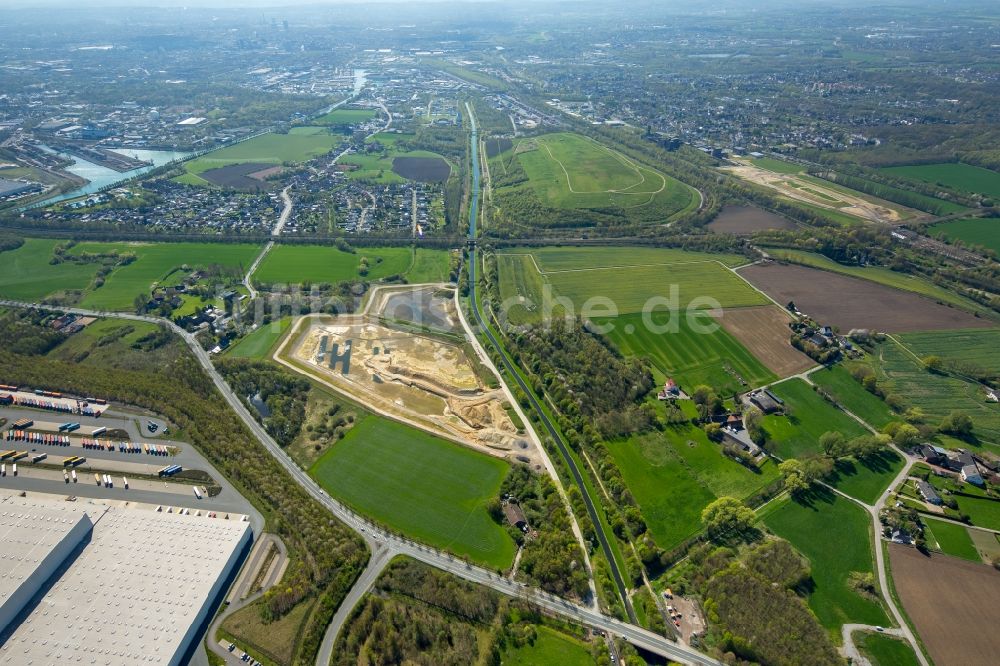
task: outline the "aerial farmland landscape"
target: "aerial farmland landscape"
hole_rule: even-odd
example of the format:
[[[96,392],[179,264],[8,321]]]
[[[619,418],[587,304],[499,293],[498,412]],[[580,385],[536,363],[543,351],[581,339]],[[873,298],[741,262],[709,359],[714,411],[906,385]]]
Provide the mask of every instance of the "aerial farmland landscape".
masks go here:
[[[0,452],[0,663],[235,666],[987,666],[1000,663],[1000,14],[989,0],[825,1],[357,0],[10,0],[0,11]]]

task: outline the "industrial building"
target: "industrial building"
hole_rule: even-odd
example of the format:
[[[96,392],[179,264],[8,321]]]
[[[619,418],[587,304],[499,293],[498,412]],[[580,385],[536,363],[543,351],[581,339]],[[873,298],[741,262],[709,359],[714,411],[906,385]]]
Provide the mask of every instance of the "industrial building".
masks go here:
[[[250,525],[239,516],[180,514],[154,506],[81,499],[71,502],[50,495],[0,496],[0,529],[18,529],[21,539],[0,539],[0,564],[20,556],[19,578],[0,575],[0,592],[3,596],[2,617],[15,616],[14,622],[0,633],[0,663],[43,664],[67,662],[110,666],[122,664],[183,664],[231,577],[239,566],[251,540]],[[30,530],[42,533],[25,537]]]
[[[18,195],[29,191],[38,187],[38,184],[0,178],[0,198]]]

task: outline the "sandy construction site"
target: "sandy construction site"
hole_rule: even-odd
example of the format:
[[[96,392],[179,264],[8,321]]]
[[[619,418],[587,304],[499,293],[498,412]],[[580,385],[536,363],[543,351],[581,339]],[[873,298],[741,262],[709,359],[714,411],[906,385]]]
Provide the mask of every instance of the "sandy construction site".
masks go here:
[[[418,334],[394,328],[371,314],[334,317],[310,317],[302,319],[288,341],[283,356],[299,370],[352,397],[368,408],[492,454],[534,465],[541,463],[541,457],[528,437],[520,433],[505,409],[506,399],[501,389],[490,389],[478,375],[462,344],[445,337]]]
[[[898,209],[885,205],[880,205],[861,196],[850,195],[841,190],[801,178],[793,174],[780,174],[755,166],[748,162],[739,162],[740,166],[722,168],[723,170],[750,182],[768,187],[789,198],[827,209],[834,210],[862,219],[886,224],[897,225],[904,220]],[[907,218],[919,216],[921,212],[907,210]]]

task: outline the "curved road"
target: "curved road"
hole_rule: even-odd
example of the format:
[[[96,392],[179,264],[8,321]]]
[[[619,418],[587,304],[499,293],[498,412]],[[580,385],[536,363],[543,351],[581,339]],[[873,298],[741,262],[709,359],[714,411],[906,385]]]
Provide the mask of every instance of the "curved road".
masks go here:
[[[466,102],[471,129],[471,140],[472,188],[470,204],[469,238],[472,245],[469,264],[470,298],[476,323],[485,334],[493,347],[497,350],[508,375],[519,385],[550,436],[556,444],[579,489],[615,582],[620,597],[630,619],[634,624],[638,623],[627,589],[606,535],[602,527],[596,507],[586,488],[583,476],[569,452],[567,446],[530,389],[515,368],[491,330],[485,323],[479,305],[476,288],[477,284],[476,272],[478,252],[475,245],[477,234],[476,224],[477,220],[480,183],[478,148],[478,131],[471,106]]]
[[[164,325],[183,339],[227,402],[258,440],[300,486],[342,522],[362,536],[373,552],[369,565],[381,562],[380,552],[385,549],[388,560],[399,554],[410,557],[469,581],[487,586],[503,594],[524,598],[546,611],[568,620],[610,633],[652,653],[683,663],[701,666],[723,666],[719,661],[683,645],[676,644],[657,634],[533,588],[424,545],[385,531],[331,497],[300,467],[288,455],[253,417],[215,368],[208,354],[193,336],[168,319],[125,313],[88,310],[77,308],[46,306],[16,301],[0,300],[2,306],[38,309],[98,317],[108,317]],[[317,660],[318,664],[328,665],[332,647],[325,639],[326,661]],[[364,572],[359,581],[367,579]],[[361,598],[352,591],[351,597]]]

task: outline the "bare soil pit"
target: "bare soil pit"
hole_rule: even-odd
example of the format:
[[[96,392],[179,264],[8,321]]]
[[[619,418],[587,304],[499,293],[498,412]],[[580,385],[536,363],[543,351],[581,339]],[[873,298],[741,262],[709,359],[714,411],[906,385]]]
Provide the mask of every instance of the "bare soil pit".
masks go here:
[[[757,231],[794,229],[798,226],[788,219],[770,212],[751,206],[725,206],[716,218],[707,227],[714,233],[727,233],[735,235],[749,235]]]
[[[445,182],[450,175],[451,167],[444,159],[437,157],[396,157],[393,161],[392,170],[399,175],[411,181],[424,182]]]

